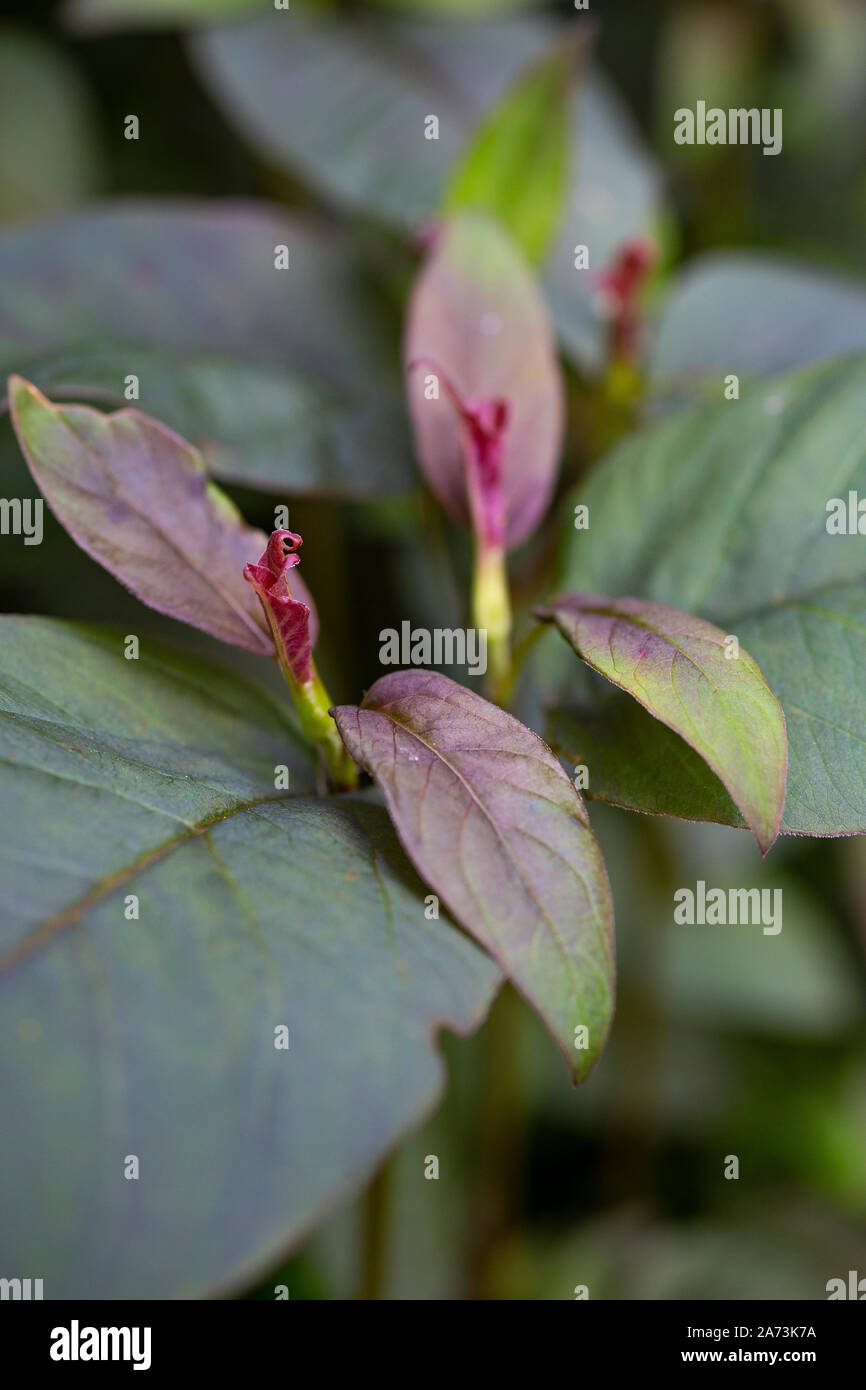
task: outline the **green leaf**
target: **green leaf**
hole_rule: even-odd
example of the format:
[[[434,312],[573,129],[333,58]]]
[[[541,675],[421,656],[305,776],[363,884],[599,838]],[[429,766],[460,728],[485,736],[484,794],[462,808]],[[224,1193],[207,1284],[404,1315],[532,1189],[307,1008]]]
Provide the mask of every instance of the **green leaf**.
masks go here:
[[[558,228],[568,187],[571,124],[570,109],[576,50],[573,42],[567,41],[519,77],[481,123],[456,167],[444,196],[443,209],[446,215],[464,211],[483,211],[499,219],[532,262],[542,261]]]
[[[209,468],[221,478],[290,495],[311,494],[354,498],[409,492],[415,481],[403,408],[397,327],[368,283],[349,239],[263,203],[125,202],[0,235],[0,374],[19,373],[53,395],[123,405],[132,401],[199,447]],[[288,246],[289,269],[275,269],[275,247]],[[129,375],[137,377],[138,397],[127,395]]]
[[[546,736],[553,750],[575,767],[591,765],[591,779],[583,794],[588,798],[613,802],[629,809],[690,819],[697,805],[703,809],[702,819],[730,825],[746,825],[743,818],[719,778],[687,742],[623,693],[616,693],[609,699],[599,690],[597,706],[554,708],[547,713]],[[623,777],[623,768],[628,768],[628,778]]]
[[[650,388],[658,395],[673,396],[700,391],[721,400],[726,376],[734,372],[742,378],[763,373],[776,372],[850,352],[866,350],[866,286],[768,255],[732,253],[701,256],[671,280],[649,357]]]
[[[861,674],[866,662],[866,553],[862,535],[830,535],[826,529],[829,499],[848,499],[849,489],[866,499],[866,454],[862,426],[862,403],[866,386],[866,359],[860,357],[809,368],[745,388],[739,400],[681,413],[629,439],[609,456],[580,490],[579,500],[590,508],[590,529],[568,532],[560,587],[619,595],[633,593],[698,614],[737,639],[756,661],[785,712],[789,754],[787,796],[781,830],[812,835],[850,834],[866,831],[866,701]],[[605,798],[649,810],[644,772],[633,777],[630,763],[613,757],[617,708],[613,701],[598,712],[608,725]],[[539,676],[554,700],[586,707],[586,688],[557,653],[548,652]],[[697,798],[687,813],[693,819],[717,819],[718,796],[711,802]],[[593,786],[592,730],[586,726],[582,745]]]
[[[431,1042],[440,1026],[465,1032],[479,1024],[497,979],[494,965],[446,920],[426,921],[423,892],[380,809],[360,799],[309,797],[311,771],[292,726],[268,696],[225,672],[143,645],[139,661],[125,661],[123,638],[48,620],[0,618],[0,837],[5,903],[0,938],[0,1195],[4,1212],[3,1267],[27,1271],[37,1262],[47,1298],[168,1298],[226,1291],[264,1272],[329,1208],[366,1179],[390,1146],[431,1107],[442,1086],[442,1065]],[[292,796],[274,789],[277,766],[289,768]],[[139,1158],[138,1181],[123,1177],[128,1154]],[[288,1027],[288,1050],[275,1048],[275,1028]]]
[[[653,716],[683,738],[717,774],[750,827],[763,854],[767,853],[778,833],[785,794],[787,751],[784,716],[756,663],[744,649],[726,645],[726,635],[710,623],[665,605],[631,598],[611,599],[598,595],[578,593],[563,596],[536,610],[536,616],[554,623],[575,651],[587,664],[638,700]]]
[[[583,1080],[601,1053],[610,1026],[614,995],[613,913],[604,863],[579,794],[540,738],[511,715],[439,673],[414,669],[382,677],[367,693],[361,706],[340,706],[332,712],[348,752],[380,785],[402,845],[419,871],[458,919],[495,957],[543,1020],[566,1058],[575,1081]]]
[[[524,17],[482,22],[310,15],[291,13],[199,33],[189,39],[195,67],[227,117],[268,160],[299,176],[328,199],[412,235],[436,218],[455,163],[488,111],[534,60],[542,60],[564,33],[562,24]],[[661,203],[659,176],[622,104],[599,72],[586,71],[571,113],[570,144],[575,152],[565,215],[545,276],[556,324],[566,351],[583,367],[597,369],[605,359],[607,325],[598,311],[592,275],[575,269],[575,245],[590,247],[592,269],[600,269],[624,240],[655,232]],[[425,122],[431,113],[439,116],[439,139],[425,139]]]

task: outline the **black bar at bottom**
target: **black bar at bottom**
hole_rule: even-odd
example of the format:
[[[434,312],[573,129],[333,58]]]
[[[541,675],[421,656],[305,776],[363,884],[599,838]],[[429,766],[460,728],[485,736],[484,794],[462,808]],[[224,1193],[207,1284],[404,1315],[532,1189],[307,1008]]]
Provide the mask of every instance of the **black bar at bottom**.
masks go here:
[[[395,1321],[365,1305],[360,1313],[307,1302],[43,1302],[6,1301],[0,1304],[4,1362],[14,1361],[23,1371],[48,1372],[51,1377],[96,1376],[102,1371],[160,1378],[167,1372],[257,1373],[264,1366],[280,1367],[285,1375],[309,1377],[309,1363],[296,1361],[305,1352],[323,1369],[330,1368],[343,1352],[349,1365],[374,1373],[390,1364],[389,1380],[398,1370],[382,1337],[396,1336],[392,1357],[403,1361],[402,1380],[428,1379],[439,1357],[445,1375],[459,1369],[462,1355],[438,1304],[427,1331],[415,1345],[421,1361],[406,1357],[406,1303],[398,1309]],[[574,1358],[575,1371],[602,1364],[610,1371],[667,1372],[671,1369],[762,1367],[770,1371],[795,1366],[819,1370],[823,1376],[859,1363],[866,1330],[866,1311],[856,1302],[575,1302],[544,1327],[555,1340],[548,1344],[539,1340],[538,1313],[526,1316],[532,1343],[522,1343],[531,1357]],[[470,1362],[489,1366],[522,1339],[522,1317],[512,1309],[500,1336],[481,1311],[457,1332],[494,1332],[476,1345]],[[375,1333],[381,1339],[367,1349],[348,1332]]]

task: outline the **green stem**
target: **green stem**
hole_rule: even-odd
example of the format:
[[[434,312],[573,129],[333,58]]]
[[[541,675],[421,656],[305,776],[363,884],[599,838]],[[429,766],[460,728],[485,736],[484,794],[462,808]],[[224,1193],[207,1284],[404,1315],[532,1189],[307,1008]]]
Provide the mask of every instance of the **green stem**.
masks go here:
[[[527,629],[514,644],[512,650],[510,667],[504,679],[500,684],[496,692],[496,702],[506,709],[509,705],[517,679],[527,658],[535,645],[545,633],[545,625],[536,620],[532,627]]]
[[[595,425],[592,431],[592,458],[596,458],[607,451],[634,426],[639,404],[643,395],[644,383],[639,370],[630,362],[622,358],[612,357],[598,390]]]
[[[476,548],[472,595],[473,626],[487,633],[487,692],[492,700],[497,700],[499,691],[508,683],[511,665],[510,641],[512,621],[505,553],[503,548],[486,548],[479,544]]]
[[[289,686],[302,731],[307,739],[318,751],[325,767],[330,785],[336,791],[352,790],[357,787],[358,775],[356,766],[343,745],[335,723],[329,712],[333,704],[320,678],[314,662],[310,662],[310,676],[306,682],[300,683],[293,677],[289,667],[282,658],[278,657],[279,664]]]

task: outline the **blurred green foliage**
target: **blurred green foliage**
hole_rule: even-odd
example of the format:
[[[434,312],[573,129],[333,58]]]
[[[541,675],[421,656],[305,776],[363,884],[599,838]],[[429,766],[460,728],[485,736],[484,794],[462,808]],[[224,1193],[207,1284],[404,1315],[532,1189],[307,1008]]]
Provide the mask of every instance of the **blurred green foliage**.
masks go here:
[[[563,201],[567,193],[568,167],[573,154],[569,147],[569,108],[572,92],[572,74],[577,58],[575,46],[565,42],[515,83],[482,122],[452,174],[443,205],[445,215],[464,210],[480,210],[497,217],[506,226],[531,261],[542,261],[561,222]]]

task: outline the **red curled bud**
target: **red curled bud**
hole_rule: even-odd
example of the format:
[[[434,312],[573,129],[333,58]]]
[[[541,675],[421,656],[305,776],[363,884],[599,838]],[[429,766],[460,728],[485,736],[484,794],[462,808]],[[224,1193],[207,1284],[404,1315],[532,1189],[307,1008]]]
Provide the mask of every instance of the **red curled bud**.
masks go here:
[[[596,280],[604,312],[611,324],[611,354],[614,359],[635,362],[641,353],[642,324],[640,301],[649,273],[657,260],[657,249],[650,239],[642,237],[625,242],[606,268],[599,273]]]
[[[244,578],[251,583],[259,597],[275,642],[278,658],[289,679],[302,685],[308,683],[312,676],[312,656],[311,605],[294,597],[289,584],[288,571],[300,563],[300,557],[296,552],[303,543],[301,535],[285,530],[275,530],[257,564],[247,564],[243,569]]]

